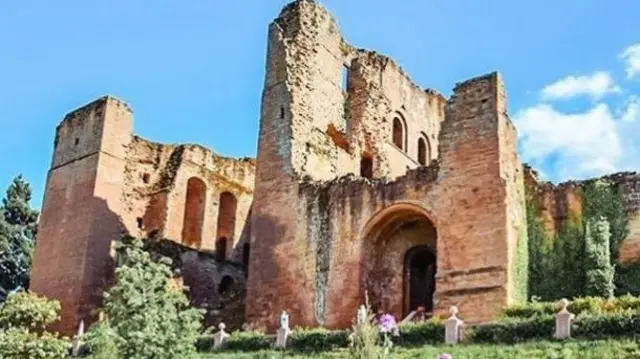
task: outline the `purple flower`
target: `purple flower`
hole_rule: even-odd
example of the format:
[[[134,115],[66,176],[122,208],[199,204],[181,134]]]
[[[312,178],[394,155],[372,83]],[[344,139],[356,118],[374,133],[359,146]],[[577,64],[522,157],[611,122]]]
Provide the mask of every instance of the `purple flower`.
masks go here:
[[[378,320],[378,326],[381,333],[391,333],[394,335],[398,335],[398,327],[395,318],[390,314],[382,314]]]
[[[450,354],[446,353],[444,353],[440,355],[437,359],[453,359],[453,358]]]

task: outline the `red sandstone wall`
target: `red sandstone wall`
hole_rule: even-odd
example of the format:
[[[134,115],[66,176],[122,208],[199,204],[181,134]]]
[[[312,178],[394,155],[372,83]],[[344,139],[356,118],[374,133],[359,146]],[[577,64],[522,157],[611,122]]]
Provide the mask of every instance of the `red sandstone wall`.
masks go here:
[[[125,234],[141,237],[167,238],[182,243],[187,180],[193,177],[201,178],[206,187],[202,228],[202,243],[191,245],[197,249],[213,251],[214,247],[220,194],[226,191],[233,193],[238,200],[236,211],[236,224],[227,248],[227,258],[243,266],[245,244],[249,243],[249,228],[247,224],[252,202],[255,160],[238,160],[221,157],[199,146],[189,145],[162,145],[131,136],[132,123],[131,112],[125,103],[110,97],[105,97],[67,115],[57,129],[52,166],[48,175],[32,274],[32,289],[36,292],[62,301],[62,322],[54,328],[68,334],[74,333],[80,321],[90,324],[102,300],[103,291],[109,286],[113,271],[113,261],[110,255],[111,241],[119,239]]]
[[[101,302],[103,290],[109,282],[113,263],[110,256],[110,242],[122,235],[124,227],[118,214],[124,164],[124,150],[129,140],[131,125],[131,113],[126,104],[106,96],[66,116],[57,130],[52,167],[48,176],[31,278],[31,289],[36,293],[60,300],[62,305],[62,322],[53,328],[67,334],[75,331],[81,320],[90,321]]]
[[[364,229],[376,213],[395,204],[411,202],[413,210],[403,209],[400,214],[425,217],[435,224],[437,235],[438,269],[436,301],[437,310],[442,314],[451,304],[459,304],[470,322],[492,319],[509,300],[509,262],[513,245],[507,226],[519,227],[518,216],[508,219],[509,207],[521,208],[517,192],[508,196],[505,176],[517,184],[517,158],[502,159],[513,147],[513,141],[503,144],[499,141],[504,111],[501,84],[497,75],[486,76],[458,85],[447,109],[446,120],[441,123],[442,99],[428,92],[420,94],[405,76],[378,55],[353,50],[341,41],[335,23],[324,9],[310,2],[300,1],[289,5],[270,27],[266,78],[263,96],[255,194],[252,221],[252,251],[247,301],[247,321],[259,327],[276,328],[278,312],[290,311],[293,326],[349,327],[358,304],[363,302],[366,287],[368,252],[381,253],[379,248],[371,248],[373,240]],[[374,157],[374,177],[395,178],[415,166],[415,145],[408,145],[408,154],[398,154],[389,149],[391,122],[395,111],[402,111],[411,129],[408,133],[426,132],[438,146],[441,169],[420,167],[394,182],[379,179],[372,182],[351,177],[323,182],[346,173],[358,173],[361,151],[371,152]],[[392,265],[414,241],[392,245],[381,262],[388,275],[379,279],[380,285],[390,288],[388,305],[397,316],[402,308],[402,290],[398,277],[403,264]],[[332,111],[341,100],[338,70],[345,60],[351,60],[352,74],[348,90],[351,107],[346,123],[340,123],[340,111]],[[324,125],[346,133],[323,136]],[[506,161],[513,170],[501,169]],[[403,222],[401,216],[389,223]],[[404,168],[394,167],[400,161]]]

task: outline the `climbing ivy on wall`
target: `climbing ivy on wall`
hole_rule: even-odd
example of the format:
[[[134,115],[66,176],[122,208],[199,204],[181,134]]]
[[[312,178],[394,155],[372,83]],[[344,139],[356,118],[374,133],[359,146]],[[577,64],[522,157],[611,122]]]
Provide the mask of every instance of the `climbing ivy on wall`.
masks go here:
[[[591,295],[610,296],[612,292],[618,295],[629,293],[636,295],[640,294],[640,264],[635,264],[623,266],[616,263],[620,245],[627,235],[627,218],[621,196],[615,185],[602,181],[593,181],[586,184],[582,193],[582,214],[570,213],[562,224],[560,232],[553,236],[547,233],[541,218],[539,206],[534,197],[527,197],[527,232],[528,238],[529,272],[528,293],[530,297],[537,297],[544,300],[553,300],[564,297],[568,298]]]
[[[513,261],[511,263],[511,267],[510,269],[513,277],[512,284],[513,299],[517,301],[526,301],[528,296],[529,274],[528,269],[529,265],[528,246],[527,227],[523,225],[520,228],[517,246]],[[523,210],[527,207],[523,206]]]

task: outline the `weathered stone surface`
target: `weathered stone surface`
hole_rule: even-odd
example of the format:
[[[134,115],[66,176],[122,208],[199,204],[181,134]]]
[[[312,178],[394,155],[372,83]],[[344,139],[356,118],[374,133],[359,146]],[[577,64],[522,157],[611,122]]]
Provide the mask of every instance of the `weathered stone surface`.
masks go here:
[[[214,251],[217,234],[218,216],[225,217],[226,258],[242,267],[239,271],[244,273],[244,254],[249,238],[248,218],[252,201],[255,164],[253,159],[233,159],[221,157],[198,145],[163,145],[150,142],[132,134],[132,112],[124,102],[111,97],[104,97],[67,115],[57,128],[52,165],[48,175],[32,274],[31,289],[38,293],[60,300],[62,304],[62,322],[53,328],[72,335],[81,320],[92,323],[102,299],[102,294],[111,281],[114,266],[110,243],[126,234],[141,237],[165,238],[183,244],[184,227],[189,226],[199,233],[199,241],[184,244],[201,251]],[[223,276],[216,268],[200,260],[200,264],[192,265],[186,260],[185,280],[198,295],[216,279],[216,288]],[[204,184],[204,191],[187,205],[187,182],[195,177]],[[219,203],[222,193],[229,193],[238,201],[232,213],[221,213]],[[185,209],[196,206],[199,211],[190,216],[186,215]],[[215,303],[218,299],[218,291],[207,294]]]
[[[532,171],[522,165],[516,152],[517,132],[508,116],[506,94],[500,75],[495,72],[456,84],[451,99],[416,85],[396,62],[382,55],[353,47],[344,40],[334,19],[324,8],[311,0],[297,0],[286,6],[269,26],[265,83],[262,96],[257,160],[223,158],[198,145],[168,145],[150,142],[132,134],[132,112],[126,104],[108,96],[68,114],[57,129],[52,164],[48,176],[32,279],[34,291],[63,301],[62,321],[57,329],[71,335],[81,320],[90,323],[101,301],[101,293],[111,283],[113,270],[110,243],[125,234],[155,239],[163,238],[187,248],[180,257],[182,277],[179,281],[190,287],[191,301],[210,310],[209,325],[223,320],[235,328],[241,320],[234,314],[244,309],[247,327],[276,331],[279,312],[291,313],[292,326],[350,327],[356,310],[368,296],[375,310],[385,310],[399,318],[408,314],[411,265],[407,255],[417,247],[435,257],[435,293],[429,299],[436,315],[446,316],[449,307],[459,307],[467,324],[493,320],[503,307],[517,298],[516,281],[517,253],[526,243],[525,188],[541,202],[547,230],[554,232],[567,214],[581,209],[580,184],[539,184]],[[631,236],[623,245],[621,260],[640,258],[640,179],[635,173],[612,176],[623,189],[631,222]],[[219,291],[227,277],[236,285],[235,297],[222,297]]]

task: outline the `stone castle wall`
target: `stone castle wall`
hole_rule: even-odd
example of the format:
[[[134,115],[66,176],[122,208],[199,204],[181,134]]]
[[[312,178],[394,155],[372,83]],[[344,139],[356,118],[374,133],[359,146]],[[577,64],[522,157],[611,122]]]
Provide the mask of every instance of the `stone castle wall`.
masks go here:
[[[458,84],[448,101],[432,90],[422,90],[390,59],[372,52],[353,48],[341,38],[337,25],[325,9],[310,1],[297,1],[285,8],[269,28],[266,81],[263,94],[255,193],[252,220],[252,253],[247,300],[247,320],[258,327],[274,328],[281,310],[290,311],[293,325],[343,327],[350,325],[355,308],[364,301],[365,292],[373,293],[380,306],[398,316],[403,316],[403,254],[412,244],[437,245],[436,311],[442,314],[453,303],[461,306],[472,322],[492,319],[513,297],[510,270],[522,226],[524,201],[522,167],[515,153],[516,132],[507,116],[503,84],[496,73]],[[402,241],[390,241],[381,237],[417,221],[426,238],[416,238],[410,230]],[[418,142],[422,136],[428,145],[429,153],[424,165],[436,160],[430,168],[419,163]],[[393,119],[401,118],[403,134],[396,142]],[[372,173],[365,174],[361,169],[365,157],[372,162]],[[378,266],[386,271],[371,272],[375,256]],[[427,239],[435,226],[437,240]],[[364,230],[369,227],[378,228],[374,234]],[[382,292],[389,300],[381,301]]]
[[[456,84],[451,99],[416,85],[399,65],[387,57],[346,43],[336,22],[323,7],[310,0],[297,0],[286,6],[270,25],[256,160],[223,158],[198,145],[173,145],[154,143],[132,134],[132,111],[122,100],[104,97],[67,115],[57,129],[51,168],[48,175],[32,276],[32,290],[63,302],[62,322],[58,328],[69,335],[75,331],[80,320],[91,321],[113,276],[111,242],[125,235],[165,240],[179,247],[182,278],[195,304],[209,308],[209,325],[220,319],[240,325],[241,317],[253,328],[275,329],[283,309],[291,314],[291,326],[349,327],[356,309],[368,296],[375,307],[403,318],[407,310],[406,253],[417,246],[427,247],[436,255],[434,313],[445,314],[451,304],[459,306],[467,323],[492,321],[505,305],[522,298],[523,267],[520,254],[527,246],[525,192],[540,198],[546,228],[553,233],[568,214],[581,208],[580,183],[553,185],[538,182],[532,172],[524,168],[517,154],[517,132],[507,113],[507,98],[501,77],[495,72]],[[630,238],[623,245],[621,261],[640,257],[640,178],[635,173],[613,176],[623,191],[630,218]],[[221,297],[228,283],[227,277],[234,281],[236,297]]]
[[[111,97],[104,97],[68,114],[57,128],[52,163],[47,180],[32,274],[31,289],[38,293],[60,300],[62,304],[62,321],[56,329],[73,334],[81,320],[90,322],[95,316],[104,291],[112,281],[113,265],[111,242],[127,235],[168,239],[203,252],[214,252],[218,238],[227,238],[224,258],[246,267],[249,233],[248,219],[252,202],[255,167],[255,160],[223,158],[198,145],[164,145],[150,142],[132,134],[132,110],[123,102]],[[191,265],[185,275],[198,272],[198,266]],[[188,182],[198,184],[189,188]]]

